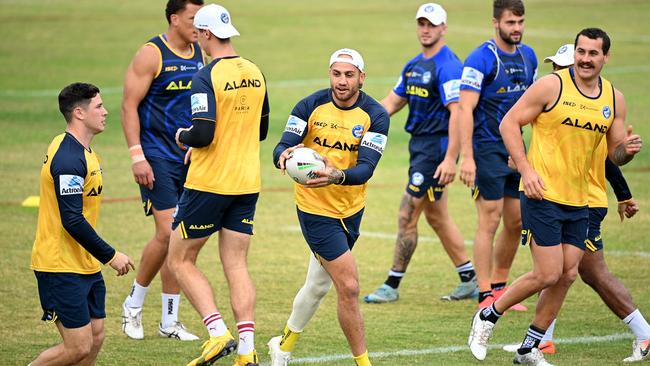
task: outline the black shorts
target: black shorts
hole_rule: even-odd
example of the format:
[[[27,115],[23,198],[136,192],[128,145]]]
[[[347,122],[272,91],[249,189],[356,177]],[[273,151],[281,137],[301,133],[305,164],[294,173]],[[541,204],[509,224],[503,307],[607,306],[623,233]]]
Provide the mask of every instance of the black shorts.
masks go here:
[[[259,193],[236,195],[223,195],[189,189],[185,189],[180,199],[177,210],[174,214],[174,220],[172,224],[172,231],[179,227],[182,238],[200,238],[208,236],[223,228],[242,233],[252,235],[255,211]]]
[[[140,185],[140,190],[144,211],[147,216],[152,215],[152,207],[159,211],[175,208],[183,191],[183,188],[188,170],[189,165],[168,160],[156,157],[148,157],[147,160],[151,167],[154,175],[155,181],[151,190],[144,186]]]
[[[607,214],[608,208],[589,208],[589,224],[588,235],[585,244],[587,249],[593,252],[596,252],[603,249],[603,243],[601,235],[601,226],[602,222]]]
[[[79,328],[89,324],[91,319],[102,319],[106,317],[105,306],[106,287],[101,272],[89,275],[83,274],[47,272],[34,271],[38,285],[39,296],[43,312],[42,321],[52,322],[59,321],[66,328]]]
[[[498,200],[504,198],[504,196],[519,198],[519,190],[520,174],[508,166],[508,154],[503,145],[503,143],[489,144],[485,143],[479,146],[475,145],[474,156],[476,167],[476,180],[472,195],[476,199],[479,195],[487,200]]]
[[[546,200],[536,200],[527,198],[522,191],[520,198],[522,225],[522,245],[529,244],[532,236],[536,244],[542,246],[553,246],[563,244],[571,244],[585,251],[585,243],[589,226],[589,210],[587,206],[576,207],[560,204]]]
[[[436,135],[412,136],[409,142],[409,152],[410,156],[409,167],[409,181],[406,188],[406,192],[413,197],[419,198],[427,194],[427,198],[432,202],[440,199],[444,191],[444,185],[438,184],[438,179],[432,178],[438,166],[444,159],[447,150],[448,142],[448,136],[444,134]]]
[[[346,218],[340,219],[307,213],[297,209],[298,217],[303,235],[312,252],[328,261],[336,259],[347,251],[352,249],[360,234],[360,225],[364,209]]]

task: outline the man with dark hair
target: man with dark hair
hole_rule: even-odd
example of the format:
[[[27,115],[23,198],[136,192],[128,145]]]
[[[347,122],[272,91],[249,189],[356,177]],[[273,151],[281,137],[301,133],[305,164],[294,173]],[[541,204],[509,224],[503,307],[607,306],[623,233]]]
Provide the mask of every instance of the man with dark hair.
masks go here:
[[[381,102],[391,116],[408,104],[409,112],[405,126],[406,131],[410,133],[409,148],[410,157],[409,180],[400,205],[398,221],[398,231],[393,264],[386,280],[376,291],[364,297],[367,303],[380,303],[395,301],[399,298],[398,288],[417,245],[418,237],[417,223],[423,211],[426,220],[436,233],[455,267],[460,279],[458,286],[449,294],[442,296],[443,300],[459,300],[471,298],[477,295],[477,287],[474,269],[466,251],[462,234],[449,214],[445,186],[453,181],[456,171],[456,161],[459,149],[458,112],[458,101],[462,63],[446,44],[445,35],[447,31],[447,13],[439,4],[427,3],[420,6],[416,14],[417,34],[422,52],[409,61],[404,68],[396,85]]]
[[[231,41],[232,37],[239,35],[226,8],[215,4],[211,4],[199,9],[193,21],[197,30],[199,43],[213,61],[192,77],[191,96],[192,127],[178,129],[175,138],[177,145],[191,147],[191,162],[184,188],[172,226],[168,262],[185,294],[202,318],[210,338],[203,344],[201,355],[190,362],[188,366],[210,365],[237,349],[236,366],[256,366],[260,363],[254,346],[256,289],[248,271],[247,256],[253,231],[255,210],[261,186],[260,142],[267,137],[269,118],[269,102],[264,75],[254,63],[238,55]],[[238,345],[217,308],[210,283],[196,265],[197,257],[210,236],[219,232],[219,255],[230,292],[230,301],[236,322],[239,339]]]
[[[165,262],[171,230],[172,215],[182,191],[188,168],[184,163],[184,152],[175,143],[174,134],[177,129],[190,126],[190,91],[192,75],[204,66],[205,59],[197,40],[197,33],[192,23],[195,14],[202,5],[204,0],[168,0],[165,13],[169,26],[166,32],[153,38],[140,48],[128,68],[125,79],[122,107],[122,125],[131,156],[133,175],[140,188],[145,215],[154,215],[155,235],[146,245],[142,253],[139,269],[130,292],[123,304],[123,318],[122,331],[131,339],[143,339],[142,311],[145,296],[154,277],[160,271],[162,286],[162,299],[161,318],[158,329],[158,336],[182,340],[198,340],[197,336],[189,332],[178,319],[180,292],[178,283]]]
[[[585,243],[586,249],[579,265],[579,273],[582,280],[596,291],[607,306],[625,323],[635,336],[632,355],[622,361],[627,362],[635,362],[650,358],[647,351],[650,347],[650,326],[633,301],[630,293],[625,286],[614,274],[610,272],[604,257],[604,247],[601,231],[601,224],[607,214],[608,204],[605,180],[609,181],[618,200],[618,212],[621,222],[626,218],[631,218],[638,212],[639,208],[619,167],[614,164],[607,156],[607,141],[602,139],[594,154],[592,165],[589,174],[589,227],[587,239]],[[555,72],[573,65],[574,55],[574,44],[567,44],[560,47],[555,55],[545,58],[543,62],[551,62]],[[555,324],[555,318],[545,333],[539,346],[540,351],[544,353],[555,353],[556,349],[553,341]],[[504,350],[514,352],[520,348],[520,344],[504,346]],[[609,49],[609,45],[603,45],[603,49]]]
[[[364,324],[359,305],[359,276],[352,250],[360,234],[360,226],[364,210],[367,185],[385,149],[389,127],[389,115],[379,103],[361,90],[366,75],[363,58],[356,50],[345,48],[335,51],[329,58],[329,72],[330,88],[322,89],[301,100],[291,112],[281,139],[273,151],[274,165],[284,172],[286,161],[295,149],[304,146],[313,149],[325,159],[325,169],[316,172],[317,178],[307,181],[305,185],[295,184],[295,197],[298,218],[303,235],[311,251],[305,283],[295,296],[292,309],[281,336],[273,337],[268,343],[272,366],[286,366],[300,336],[334,283],[337,294],[337,310],[339,322],[349,344],[355,364],[359,366],[371,366],[366,344]],[[340,146],[352,146],[349,150],[335,147]]]
[[[530,87],[503,119],[500,130],[513,161],[521,174],[522,243],[530,245],[533,258],[533,270],[523,275],[493,304],[478,311],[473,317],[471,333],[468,342],[473,355],[481,361],[485,358],[489,339],[496,323],[506,309],[540,291],[535,317],[514,359],[515,364],[549,366],[538,348],[542,337],[558,313],[569,288],[579,273],[579,266],[586,247],[596,248],[588,239],[590,190],[589,171],[583,168],[592,166],[593,158],[601,158],[596,149],[605,136],[609,159],[616,165],[626,164],[641,150],[642,142],[640,136],[632,134],[631,126],[625,131],[626,104],[622,93],[614,88],[610,82],[599,76],[610,55],[605,53],[606,33],[599,29],[587,29],[579,32],[575,47],[574,66],[543,77]],[[527,159],[520,135],[522,127],[532,121],[532,137]],[[647,351],[647,345],[639,345],[639,352]]]
[[[64,88],[59,95],[59,109],[67,122],[66,132],[54,138],[48,148],[40,175],[40,201],[37,230],[31,258],[31,267],[37,279],[39,295],[43,313],[42,320],[55,324],[64,342],[43,352],[29,365],[94,365],[104,339],[105,298],[106,290],[101,271],[101,264],[112,266],[120,277],[135,268],[133,262],[124,254],[117,251],[95,233],[103,186],[100,159],[90,145],[93,137],[104,130],[107,113],[96,86],[84,83],[74,83]]]
[[[524,30],[524,6],[522,0],[495,0],[493,4],[495,37],[481,45],[470,54],[465,61],[460,90],[460,124],[462,161],[460,165],[460,180],[471,188],[478,215],[478,223],[474,243],[474,263],[479,289],[478,306],[487,306],[505,291],[510,269],[517,249],[521,226],[518,189],[519,173],[508,166],[508,155],[499,131],[501,119],[534,81],[537,73],[537,58],[532,48],[521,43]],[[503,227],[493,248],[494,236],[502,220]],[[517,303],[512,310],[526,311],[526,307]]]

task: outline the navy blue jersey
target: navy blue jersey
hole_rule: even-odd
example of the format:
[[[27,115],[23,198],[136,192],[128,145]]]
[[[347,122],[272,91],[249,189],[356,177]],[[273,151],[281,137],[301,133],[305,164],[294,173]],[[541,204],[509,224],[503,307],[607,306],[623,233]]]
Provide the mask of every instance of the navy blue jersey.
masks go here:
[[[195,43],[191,45],[192,54],[186,57],[178,54],[170,48],[163,34],[151,39],[147,44],[152,46],[159,50],[161,59],[159,65],[159,69],[149,89],[147,94],[138,107],[138,112],[141,126],[140,135],[141,145],[146,156],[152,156],[182,163],[185,153],[175,144],[175,134],[178,128],[185,128],[191,125],[191,113],[190,93],[192,77],[196,72],[204,66],[204,59],[199,44]]]
[[[492,40],[484,43],[472,52],[465,60],[460,89],[465,90],[472,90],[480,93],[478,104],[473,113],[474,119],[474,144],[499,142],[503,145],[499,127],[502,118],[534,81],[537,75],[537,61],[535,53],[528,45],[519,45],[514,53],[510,54],[499,49]]]
[[[405,126],[405,130],[413,135],[424,135],[442,133],[447,133],[449,122],[449,112],[446,107],[449,103],[458,102],[463,64],[448,46],[444,46],[437,54],[430,58],[426,58],[420,53],[406,64],[393,91],[401,97],[408,99],[409,113]]]

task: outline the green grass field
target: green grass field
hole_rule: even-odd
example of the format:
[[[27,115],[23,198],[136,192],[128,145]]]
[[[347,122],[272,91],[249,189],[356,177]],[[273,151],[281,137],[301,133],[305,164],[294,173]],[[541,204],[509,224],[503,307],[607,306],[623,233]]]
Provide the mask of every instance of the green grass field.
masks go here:
[[[108,241],[137,260],[144,244],[153,234],[153,223],[142,214],[119,119],[122,80],[126,67],[138,47],[150,37],[165,30],[164,1],[137,1],[1,0],[0,5],[0,137],[0,230],[2,234],[0,265],[0,365],[25,365],[44,349],[59,342],[58,331],[40,321],[41,313],[35,279],[28,267],[38,211],[19,207],[25,197],[38,194],[38,175],[47,144],[66,127],[57,107],[56,95],[62,87],[75,80],[98,84],[109,113],[107,129],[92,144],[103,158],[105,200],[126,199],[105,203],[97,231]],[[271,101],[271,133],[263,145],[263,183],[249,263],[257,288],[257,347],[263,362],[268,361],[266,341],[281,331],[306,270],[308,250],[297,227],[290,180],[277,174],[271,163],[271,152],[283,129],[288,113],[299,99],[327,85],[327,60],[333,50],[343,47],[357,48],[365,57],[367,72],[365,90],[379,100],[390,90],[405,62],[419,52],[413,17],[420,1],[281,1],[223,0],[242,36],[233,41],[240,54],[256,62],[266,74]],[[423,220],[420,227],[421,243],[401,288],[401,301],[381,306],[362,305],[369,351],[384,353],[373,360],[375,365],[477,365],[465,345],[475,302],[446,303],[437,300],[457,283],[455,270],[436,240],[432,231]],[[572,42],[578,30],[588,26],[600,26],[609,32],[614,46],[605,74],[626,95],[629,124],[650,141],[650,101],[647,87],[650,74],[650,27],[647,21],[650,3],[644,0],[528,0],[524,41],[535,49],[540,60],[562,44]],[[360,269],[362,294],[372,291],[383,281],[392,259],[397,211],[407,176],[407,134],[402,130],[406,112],[393,116],[388,148],[369,186],[367,206],[361,236],[354,251]],[[558,321],[555,336],[576,341],[559,345],[559,354],[547,358],[557,364],[616,364],[629,355],[631,339],[626,328],[603,304],[592,290],[578,280],[570,293]],[[627,285],[640,309],[650,315],[649,187],[650,156],[647,148],[623,169],[642,211],[632,220],[621,224],[614,213],[605,220],[604,232],[610,267]],[[145,341],[128,341],[120,332],[120,307],[135,275],[118,278],[106,268],[107,296],[106,342],[97,362],[101,365],[182,365],[198,353],[200,342],[183,343],[157,338],[156,327],[160,310],[160,282],[155,279],[144,306]],[[330,294],[305,332],[294,355],[308,365],[318,358],[326,365],[351,365],[352,359],[331,357],[350,353],[336,318],[336,295]],[[448,43],[463,60],[475,46],[492,36],[490,0],[442,0],[449,15]],[[213,283],[220,308],[229,326],[235,327],[214,238],[204,249],[199,264]],[[477,216],[467,189],[456,181],[450,188],[450,211],[467,239],[473,239]],[[534,299],[529,300],[530,312],[506,315],[495,332],[494,345],[521,340],[532,317]],[[180,317],[191,329],[206,337],[201,320],[184,298]],[[531,265],[528,249],[523,247],[514,264],[512,278],[527,271]],[[510,363],[510,354],[493,349],[485,364]],[[597,343],[578,338],[591,336],[603,337]],[[541,64],[540,75],[550,71],[550,66]]]

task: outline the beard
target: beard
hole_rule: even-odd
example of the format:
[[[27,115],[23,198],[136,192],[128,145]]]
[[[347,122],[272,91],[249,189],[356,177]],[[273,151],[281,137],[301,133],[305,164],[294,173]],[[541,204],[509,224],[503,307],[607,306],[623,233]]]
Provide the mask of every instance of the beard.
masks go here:
[[[518,40],[514,40],[510,34],[503,32],[500,27],[499,30],[499,37],[505,42],[510,45],[519,45],[521,42],[523,34],[520,34]]]

